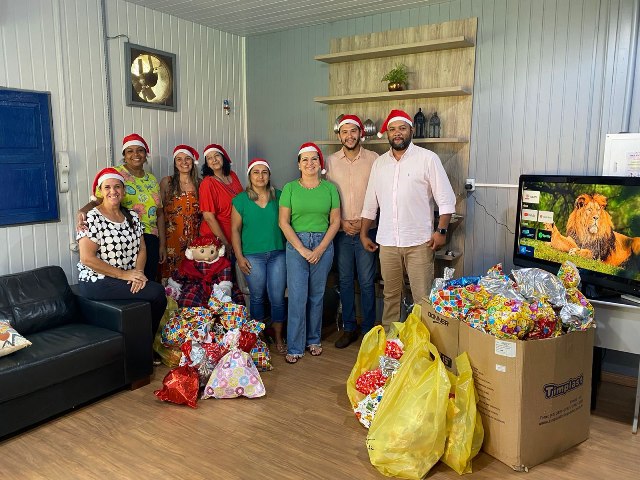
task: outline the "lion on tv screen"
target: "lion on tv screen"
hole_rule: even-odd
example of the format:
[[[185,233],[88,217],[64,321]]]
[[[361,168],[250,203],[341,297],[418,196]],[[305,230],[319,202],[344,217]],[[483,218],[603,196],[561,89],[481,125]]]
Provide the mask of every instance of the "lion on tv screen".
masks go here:
[[[536,191],[540,194],[531,196],[538,204],[526,204],[523,200],[523,211],[537,211],[536,223],[529,220],[522,216],[520,244],[532,248],[533,257],[560,263],[568,259],[575,263],[578,267],[611,275],[640,280],[640,196],[637,188],[617,185],[557,184],[536,182],[527,184],[527,192]],[[535,237],[522,235],[526,228],[536,228]]]

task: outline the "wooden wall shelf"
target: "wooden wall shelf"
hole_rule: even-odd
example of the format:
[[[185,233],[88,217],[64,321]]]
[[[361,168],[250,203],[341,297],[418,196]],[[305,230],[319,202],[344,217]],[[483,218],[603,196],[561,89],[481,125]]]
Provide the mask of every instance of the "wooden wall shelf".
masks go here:
[[[381,92],[356,94],[336,96],[314,97],[315,102],[321,103],[329,105],[336,104],[344,104],[370,102],[375,102],[391,100],[398,100],[424,98],[446,97],[457,96],[466,96],[471,95],[471,91],[461,86],[454,86],[452,87],[431,88],[425,89],[410,90],[391,92]]]
[[[314,142],[329,153],[336,151],[341,145],[334,133],[335,120],[339,115],[347,113],[358,115],[362,120],[369,119],[379,126],[391,109],[400,109],[411,115],[421,109],[427,119],[436,111],[442,122],[441,138],[412,139],[416,145],[433,151],[439,156],[455,192],[460,200],[456,206],[457,218],[452,218],[445,248],[436,255],[436,276],[441,276],[444,265],[455,265],[458,270],[462,262],[465,239],[465,227],[457,227],[466,212],[466,196],[464,186],[469,169],[471,127],[477,30],[477,17],[447,22],[331,39],[329,53],[315,56],[315,60],[328,64],[328,96],[313,97],[314,102],[328,105],[322,109],[327,113],[326,135],[317,135],[332,140],[319,140]],[[387,85],[379,80],[399,62],[405,63],[410,73],[410,90],[395,92],[382,91]],[[366,139],[363,146],[379,153],[389,150],[388,139]],[[444,254],[448,251],[453,252],[453,256]],[[455,273],[464,275],[464,270]]]
[[[474,43],[463,36],[458,36],[454,37],[397,45],[370,48],[315,56],[314,59],[328,64],[394,56],[460,48],[473,47]]]
[[[424,144],[447,143],[461,143],[465,144],[468,143],[468,140],[464,138],[413,138],[412,141],[415,144]],[[373,139],[366,139],[363,144],[366,149],[366,145],[375,144],[388,144],[388,140],[385,138],[380,139],[377,138]],[[341,142],[338,140],[313,140],[318,145],[341,145]]]

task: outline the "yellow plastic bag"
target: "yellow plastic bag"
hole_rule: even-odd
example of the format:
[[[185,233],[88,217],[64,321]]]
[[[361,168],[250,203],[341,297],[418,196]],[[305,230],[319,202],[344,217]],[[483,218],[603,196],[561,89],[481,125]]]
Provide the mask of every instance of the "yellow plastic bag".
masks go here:
[[[452,383],[452,391],[455,396],[449,399],[449,405],[447,411],[447,426],[448,436],[442,461],[456,471],[459,475],[472,472],[472,459],[478,454],[485,436],[480,414],[477,410],[477,394],[475,388],[468,353],[464,352],[455,359],[459,377],[449,373]]]
[[[159,327],[155,335],[153,345],[153,349],[160,357],[163,363],[169,367],[173,368],[178,366],[182,355],[181,349],[177,347],[173,348],[166,347],[162,344],[161,337],[161,333],[170,317],[172,312],[178,309],[178,306],[175,300],[171,297],[167,297],[167,306],[159,325]]]
[[[430,333],[421,318],[421,304],[415,304],[412,311],[404,322],[393,322],[389,332],[388,338],[397,338],[401,340],[404,346],[405,355],[417,345],[430,342]]]
[[[384,475],[410,479],[421,479],[440,458],[445,448],[448,399],[451,385],[447,372],[435,346],[429,342],[417,342],[413,348],[405,352],[401,360],[401,365],[393,379],[388,385],[369,430],[366,443],[371,463]]]
[[[347,394],[351,403],[352,407],[356,407],[359,402],[366,396],[362,393],[358,392],[355,387],[356,381],[363,372],[377,368],[379,364],[379,357],[384,354],[386,342],[386,337],[383,326],[378,325],[371,329],[363,338],[357,358],[353,368],[347,381]]]

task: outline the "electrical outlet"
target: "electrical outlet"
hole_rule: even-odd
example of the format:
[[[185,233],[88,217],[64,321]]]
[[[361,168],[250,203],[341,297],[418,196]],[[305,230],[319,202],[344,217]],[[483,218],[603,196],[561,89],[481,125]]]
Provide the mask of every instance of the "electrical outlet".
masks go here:
[[[471,192],[475,191],[476,187],[476,183],[474,178],[469,178],[465,180],[465,185],[464,187],[467,192]]]

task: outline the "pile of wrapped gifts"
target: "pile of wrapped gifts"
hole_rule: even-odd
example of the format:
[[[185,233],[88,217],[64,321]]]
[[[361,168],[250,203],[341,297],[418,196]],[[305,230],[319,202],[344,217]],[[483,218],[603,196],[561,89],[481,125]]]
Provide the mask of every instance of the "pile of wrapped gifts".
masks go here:
[[[354,406],[354,412],[357,418],[364,427],[369,428],[384,394],[384,389],[388,381],[397,370],[400,365],[399,361],[404,352],[401,339],[391,339],[386,341],[384,354],[379,356],[379,365],[377,368],[365,371],[358,377],[355,383],[355,387],[357,391],[366,396]]]
[[[163,360],[173,366],[174,359],[179,355],[178,366],[170,371],[163,381],[163,388],[154,393],[163,400],[195,407],[198,398],[232,398],[242,396],[253,398],[264,396],[265,390],[259,372],[272,370],[269,348],[258,335],[264,330],[265,324],[248,318],[245,306],[220,300],[213,292],[206,307],[168,308],[166,316],[161,323],[158,334],[160,346],[156,338],[155,350],[160,352]]]
[[[595,328],[594,311],[590,302],[578,289],[580,277],[577,267],[568,261],[561,266],[557,275],[535,268],[512,269],[511,276],[505,275],[500,264],[493,267],[483,276],[452,278],[454,269],[445,269],[444,278],[435,279],[430,296],[430,300],[435,310],[440,314],[456,318],[467,323],[472,327],[491,334],[499,338],[527,340],[555,337],[573,331]]]

